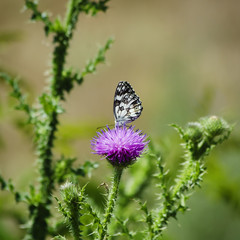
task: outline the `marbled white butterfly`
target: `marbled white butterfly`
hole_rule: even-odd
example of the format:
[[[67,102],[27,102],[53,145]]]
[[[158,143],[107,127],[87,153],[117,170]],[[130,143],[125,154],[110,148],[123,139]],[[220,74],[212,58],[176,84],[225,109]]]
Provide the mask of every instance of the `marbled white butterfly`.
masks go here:
[[[140,116],[143,109],[141,102],[139,98],[136,94],[131,85],[126,81],[122,81],[118,83],[115,94],[114,99],[113,109],[115,120],[115,125],[120,126],[124,125],[131,122],[135,120]]]

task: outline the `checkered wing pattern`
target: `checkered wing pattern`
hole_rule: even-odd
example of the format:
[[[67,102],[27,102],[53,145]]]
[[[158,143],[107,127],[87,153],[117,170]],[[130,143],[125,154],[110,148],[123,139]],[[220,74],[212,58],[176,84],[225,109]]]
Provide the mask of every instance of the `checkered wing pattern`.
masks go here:
[[[113,109],[114,113],[115,121],[115,125],[121,126],[131,122],[135,120],[140,116],[143,109],[142,104],[139,98],[136,94],[132,87],[129,83],[125,81],[120,81],[122,82],[119,82],[115,92]]]

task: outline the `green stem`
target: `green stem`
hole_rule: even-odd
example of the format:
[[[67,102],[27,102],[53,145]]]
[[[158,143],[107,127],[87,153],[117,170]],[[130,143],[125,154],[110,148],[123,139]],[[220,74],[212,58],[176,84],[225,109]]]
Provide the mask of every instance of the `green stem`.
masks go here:
[[[186,209],[184,205],[181,203],[182,197],[186,191],[188,191],[198,185],[201,180],[201,178],[204,173],[205,169],[201,163],[201,159],[195,160],[191,159],[190,154],[188,154],[186,158],[187,159],[185,163],[184,164],[184,168],[181,173],[181,175],[179,176],[177,181],[171,192],[166,192],[164,193],[165,197],[162,208],[158,215],[157,219],[156,219],[154,224],[155,234],[157,236],[159,236],[164,228],[168,223],[168,221],[170,217],[174,217],[175,218],[179,210],[185,211]]]
[[[83,239],[81,237],[80,226],[81,226],[79,214],[80,208],[79,204],[81,203],[72,201],[69,205],[70,211],[70,222],[71,226],[72,234],[74,238],[74,240],[79,240]]]
[[[184,164],[184,169],[182,171],[181,175],[179,176],[177,181],[172,191],[172,195],[171,193],[172,199],[178,198],[181,191],[184,191],[185,189],[189,179],[190,179],[193,169],[194,164],[193,160],[189,160],[189,158]]]
[[[100,240],[107,239],[107,234],[108,224],[110,223],[113,212],[115,205],[117,197],[119,185],[121,177],[123,170],[123,168],[119,168],[115,167],[114,170],[114,174],[112,187],[109,194],[107,205],[105,212],[104,219],[102,225],[102,230],[100,233]]]
[[[54,187],[53,182],[52,155],[53,157],[52,149],[54,144],[55,134],[57,129],[58,121],[58,114],[57,109],[54,108],[51,113],[46,114],[45,124],[47,124],[49,129],[47,134],[39,134],[39,137],[37,141],[38,157],[40,176],[40,198],[38,202],[34,204],[30,205],[29,209],[31,217],[32,224],[29,229],[25,239],[44,240],[46,237],[48,231],[47,228],[47,220],[50,216],[50,206],[52,202],[52,192]],[[49,94],[51,99],[63,99],[63,93],[64,89],[63,82],[63,74],[65,61],[69,44],[70,38],[71,40],[73,27],[72,27],[69,32],[56,32],[54,39],[55,39],[56,44],[53,55],[52,68],[52,79],[50,87],[51,90]],[[72,16],[72,11],[68,11],[67,17],[69,20]],[[44,102],[41,109],[39,109],[39,112],[44,112]],[[73,0],[69,0],[70,6],[73,2]]]
[[[184,169],[182,173],[172,191],[171,197],[173,200],[178,199],[179,199],[180,195],[184,193],[184,192],[194,188],[200,181],[201,179],[201,175],[203,175],[204,171],[204,169],[200,161],[200,159],[196,160],[188,159],[185,163]]]
[[[69,0],[67,8],[67,10],[65,18],[65,25],[64,23],[65,27],[64,25],[66,32],[67,30],[67,29],[70,25],[71,27],[71,24],[73,17],[72,17],[74,12],[75,6],[76,8],[75,4],[76,4],[75,2],[77,1],[73,0]]]

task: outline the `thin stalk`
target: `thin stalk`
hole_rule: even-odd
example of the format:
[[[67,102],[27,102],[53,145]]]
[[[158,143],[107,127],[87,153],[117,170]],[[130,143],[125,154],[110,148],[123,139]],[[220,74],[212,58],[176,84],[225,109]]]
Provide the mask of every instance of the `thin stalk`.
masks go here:
[[[79,213],[80,209],[80,202],[78,201],[71,201],[73,202],[69,203],[70,213],[70,220],[71,230],[74,240],[82,240],[81,235],[80,227],[81,225]],[[77,197],[76,200],[78,200]]]
[[[48,232],[47,227],[47,220],[50,216],[50,206],[52,202],[52,192],[54,187],[53,180],[52,158],[53,156],[52,150],[53,146],[58,123],[58,113],[55,107],[51,112],[45,115],[44,123],[48,125],[48,132],[45,134],[39,134],[39,137],[37,139],[37,147],[40,177],[40,198],[37,204],[29,206],[30,213],[32,220],[31,219],[32,224],[29,229],[25,239],[44,240]],[[67,50],[69,46],[69,42],[72,36],[72,31],[74,27],[65,30],[67,32],[56,32],[54,39],[55,39],[55,48],[53,53],[52,68],[52,79],[50,83],[50,90],[49,95],[50,99],[55,99],[58,103],[59,99],[63,99],[63,93],[64,89],[62,85],[63,77],[63,73]],[[72,11],[68,11],[66,19],[70,19],[72,17]],[[70,7],[73,4],[74,0],[69,0]],[[42,113],[44,106],[38,110]],[[68,24],[70,20],[67,21]],[[38,128],[36,125],[36,129]]]
[[[190,189],[192,189],[198,184],[201,179],[202,174],[204,173],[204,169],[200,161],[200,159],[196,160],[188,159],[185,163],[184,169],[178,179],[177,182],[172,191],[172,196],[171,194],[172,199],[177,199],[181,196],[179,195]]]
[[[170,192],[166,194],[165,192],[165,200],[164,200],[162,208],[158,215],[157,219],[155,221],[154,227],[155,231],[154,231],[156,236],[159,236],[167,224],[170,217],[174,217],[175,218],[179,209],[184,207],[181,202],[181,195],[193,188],[199,183],[204,172],[204,169],[200,162],[200,160],[193,160],[189,157],[190,153],[186,159],[187,159],[185,163],[184,164],[184,168],[181,173],[176,182],[176,183],[171,192]]]
[[[107,205],[105,212],[103,221],[102,226],[103,226],[101,230],[102,230],[100,234],[100,240],[107,239],[107,236],[108,224],[110,224],[111,219],[115,205],[117,197],[119,186],[120,181],[123,170],[123,168],[119,168],[115,167],[114,170],[113,182],[112,187],[109,194]]]

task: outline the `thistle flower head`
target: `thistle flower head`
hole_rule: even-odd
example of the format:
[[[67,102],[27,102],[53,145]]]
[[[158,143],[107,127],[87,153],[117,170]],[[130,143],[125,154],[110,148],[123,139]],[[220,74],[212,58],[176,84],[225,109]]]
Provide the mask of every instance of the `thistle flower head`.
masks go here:
[[[91,146],[95,154],[103,156],[114,166],[119,167],[126,167],[134,163],[136,160],[143,152],[146,148],[149,141],[146,141],[146,135],[140,130],[134,130],[135,127],[117,126],[113,129],[111,129],[107,126],[108,127],[100,132],[97,132],[97,136],[91,141]]]

